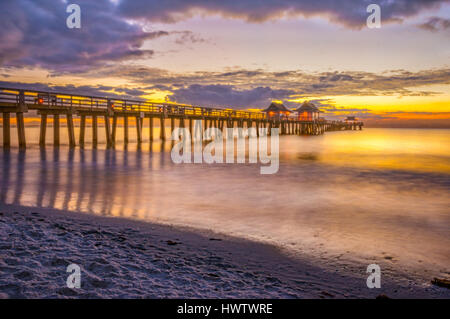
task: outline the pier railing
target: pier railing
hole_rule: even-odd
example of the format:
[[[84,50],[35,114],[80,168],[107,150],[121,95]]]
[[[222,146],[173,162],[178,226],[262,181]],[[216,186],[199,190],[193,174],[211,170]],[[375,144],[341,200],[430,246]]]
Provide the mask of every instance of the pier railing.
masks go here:
[[[143,112],[147,114],[171,116],[206,117],[210,117],[249,120],[260,120],[291,121],[296,122],[300,120],[295,116],[269,117],[265,112],[256,112],[221,108],[205,107],[172,103],[161,103],[130,99],[113,98],[53,92],[0,87],[0,107],[18,107],[22,103],[27,107],[31,109],[43,110],[47,109],[72,109],[78,111],[112,110],[114,112],[121,112],[138,113]],[[313,121],[303,121],[310,122],[337,124],[342,123],[342,121],[330,121],[320,118]]]
[[[16,113],[16,125],[18,132],[19,147],[26,147],[26,139],[24,114],[30,110],[36,110],[41,119],[39,145],[44,146],[46,142],[47,117],[53,116],[53,130],[54,146],[60,145],[60,117],[65,115],[66,119],[70,147],[75,147],[76,143],[75,139],[74,116],[80,117],[79,146],[84,145],[86,124],[86,117],[92,118],[93,145],[97,145],[98,117],[103,117],[108,148],[114,146],[118,124],[118,118],[122,118],[124,130],[124,143],[128,143],[128,118],[135,118],[138,144],[142,142],[144,119],[149,119],[150,142],[153,140],[154,119],[159,120],[160,130],[160,138],[163,142],[166,138],[165,127],[166,120],[170,118],[170,133],[174,132],[176,121],[180,127],[187,128],[193,134],[193,120],[200,120],[204,122],[204,127],[223,129],[224,125],[228,128],[245,128],[255,127],[257,136],[259,136],[259,130],[266,128],[270,133],[273,128],[279,128],[281,134],[317,135],[329,131],[362,129],[363,122],[327,121],[323,119],[305,120],[294,117],[278,116],[269,116],[263,112],[256,112],[218,108],[211,108],[171,103],[159,103],[129,99],[113,98],[102,97],[9,88],[0,88],[0,110],[2,114],[3,146],[9,148],[11,137],[10,131],[11,123],[11,113]]]
[[[179,104],[171,103],[157,103],[153,102],[129,99],[112,98],[74,94],[71,94],[33,90],[20,90],[9,88],[0,88],[0,106],[4,106],[16,104],[19,105],[22,97],[25,105],[32,109],[59,108],[63,109],[90,110],[106,110],[109,108],[114,111],[123,112],[142,112],[167,115],[181,116],[186,115],[203,117],[202,116],[231,118],[248,119],[265,119],[267,114],[260,112],[254,112],[237,110],[220,108],[212,108]]]

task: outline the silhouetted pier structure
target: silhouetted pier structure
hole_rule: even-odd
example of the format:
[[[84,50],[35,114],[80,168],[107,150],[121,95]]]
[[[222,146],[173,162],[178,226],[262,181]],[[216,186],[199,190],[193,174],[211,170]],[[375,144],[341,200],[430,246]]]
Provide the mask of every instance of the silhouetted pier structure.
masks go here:
[[[267,113],[215,108],[210,108],[168,103],[157,103],[135,100],[78,95],[55,92],[48,92],[7,88],[0,88],[0,110],[3,120],[3,147],[8,148],[11,144],[11,113],[15,113],[17,125],[19,147],[26,147],[25,123],[24,114],[32,110],[36,110],[41,119],[39,144],[44,146],[46,140],[47,120],[49,116],[53,118],[53,141],[55,146],[60,145],[60,118],[65,117],[67,125],[69,146],[74,148],[76,144],[74,125],[74,116],[80,117],[80,126],[79,145],[83,146],[85,142],[85,134],[87,118],[91,118],[92,128],[92,141],[95,146],[98,141],[98,118],[102,118],[104,122],[107,147],[114,147],[119,119],[123,121],[124,135],[124,143],[129,143],[129,119],[134,117],[136,125],[138,143],[142,143],[143,139],[142,133],[145,119],[148,119],[150,131],[150,141],[154,140],[154,120],[159,121],[160,127],[160,140],[166,140],[166,119],[170,119],[170,131],[175,130],[175,120],[179,121],[179,127],[188,128],[192,136],[194,120],[202,120],[204,129],[213,127],[223,130],[225,126],[229,128],[255,128],[258,135],[260,128],[267,128],[269,133],[271,128],[279,128],[280,134],[317,135],[329,131],[362,129],[363,122],[328,121],[324,119],[315,119],[310,121],[287,117],[269,117]]]

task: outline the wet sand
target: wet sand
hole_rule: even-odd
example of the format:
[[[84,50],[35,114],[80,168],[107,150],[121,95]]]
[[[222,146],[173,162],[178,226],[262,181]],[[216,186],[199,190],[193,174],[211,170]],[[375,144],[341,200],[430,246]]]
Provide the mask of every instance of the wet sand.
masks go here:
[[[302,260],[290,257],[277,247],[211,233],[194,231],[187,228],[179,228],[117,218],[102,217],[44,208],[37,208],[0,204],[0,298],[7,298],[374,298],[382,293],[392,298],[406,297],[411,298],[450,298],[450,290],[430,285],[425,286],[407,282],[398,282],[394,279],[383,278],[381,289],[368,289],[366,285],[366,265],[353,265],[352,269],[360,269],[360,273],[343,270],[331,270],[316,264],[311,260]],[[81,267],[81,289],[66,288],[67,266],[74,263]]]

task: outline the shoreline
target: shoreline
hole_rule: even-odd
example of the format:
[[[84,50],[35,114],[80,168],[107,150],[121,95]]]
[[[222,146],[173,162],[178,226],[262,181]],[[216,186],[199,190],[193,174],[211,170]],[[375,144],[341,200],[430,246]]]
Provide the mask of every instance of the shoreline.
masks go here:
[[[0,298],[374,298],[382,294],[392,298],[450,298],[450,290],[430,285],[426,287],[413,284],[405,284],[383,277],[381,289],[367,289],[365,267],[361,267],[361,273],[351,274],[341,271],[332,272],[308,259],[292,258],[275,246],[208,232],[113,217],[104,217],[53,209],[28,207],[0,204]],[[81,267],[81,289],[70,289],[66,287],[67,272],[66,267],[73,262]]]

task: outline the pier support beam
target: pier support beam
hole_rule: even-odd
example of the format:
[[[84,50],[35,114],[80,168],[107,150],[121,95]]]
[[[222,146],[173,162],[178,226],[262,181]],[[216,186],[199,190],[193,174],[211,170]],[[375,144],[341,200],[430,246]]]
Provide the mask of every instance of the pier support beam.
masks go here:
[[[19,146],[21,148],[25,148],[26,146],[25,130],[24,117],[22,112],[18,112],[17,114],[16,112],[16,118],[18,134]]]
[[[149,117],[149,123],[150,135],[149,137],[151,142],[152,142],[154,138],[153,135],[154,137],[153,128],[153,117]]]
[[[208,127],[208,119],[205,118],[204,120],[204,124],[203,129],[205,133],[205,137],[206,139],[210,138],[208,136],[208,134],[206,134]]]
[[[175,122],[175,118],[173,117],[172,117],[170,119],[170,136],[172,136],[174,129],[175,125],[174,120]]]
[[[86,116],[85,115],[81,115],[80,124],[80,128],[79,143],[80,147],[84,147],[85,137],[86,118]]]
[[[140,143],[142,143],[142,120],[138,115],[136,118],[137,140],[137,142]]]
[[[60,144],[60,129],[59,114],[54,114],[53,117],[53,134],[54,146],[59,146]]]
[[[5,148],[9,148],[11,144],[10,129],[10,113],[3,113],[3,147]]]
[[[94,115],[92,117],[92,130],[93,128],[92,135],[92,139],[93,147],[96,147],[98,142],[98,130],[97,121],[97,117],[98,116]]]
[[[125,115],[124,118],[124,143],[127,144],[128,144],[129,140],[128,129],[128,116]]]
[[[160,119],[160,139],[163,141],[165,141],[166,137],[165,136],[165,120],[164,116],[161,116]]]
[[[117,116],[113,116],[112,133],[111,135],[112,143],[114,146],[116,141],[117,123]]]
[[[107,115],[104,116],[105,126],[105,131],[107,143],[107,148],[109,148],[113,146],[112,138],[111,134],[110,121],[110,117]]]
[[[47,118],[47,114],[41,114],[40,132],[40,137],[39,142],[40,146],[45,146],[46,136]]]
[[[179,124],[180,128],[185,128],[185,120],[186,119],[182,118],[178,121],[180,121]]]
[[[69,140],[69,145],[72,149],[73,148],[76,146],[74,128],[73,120],[73,116],[71,113],[66,114],[68,132]]]

